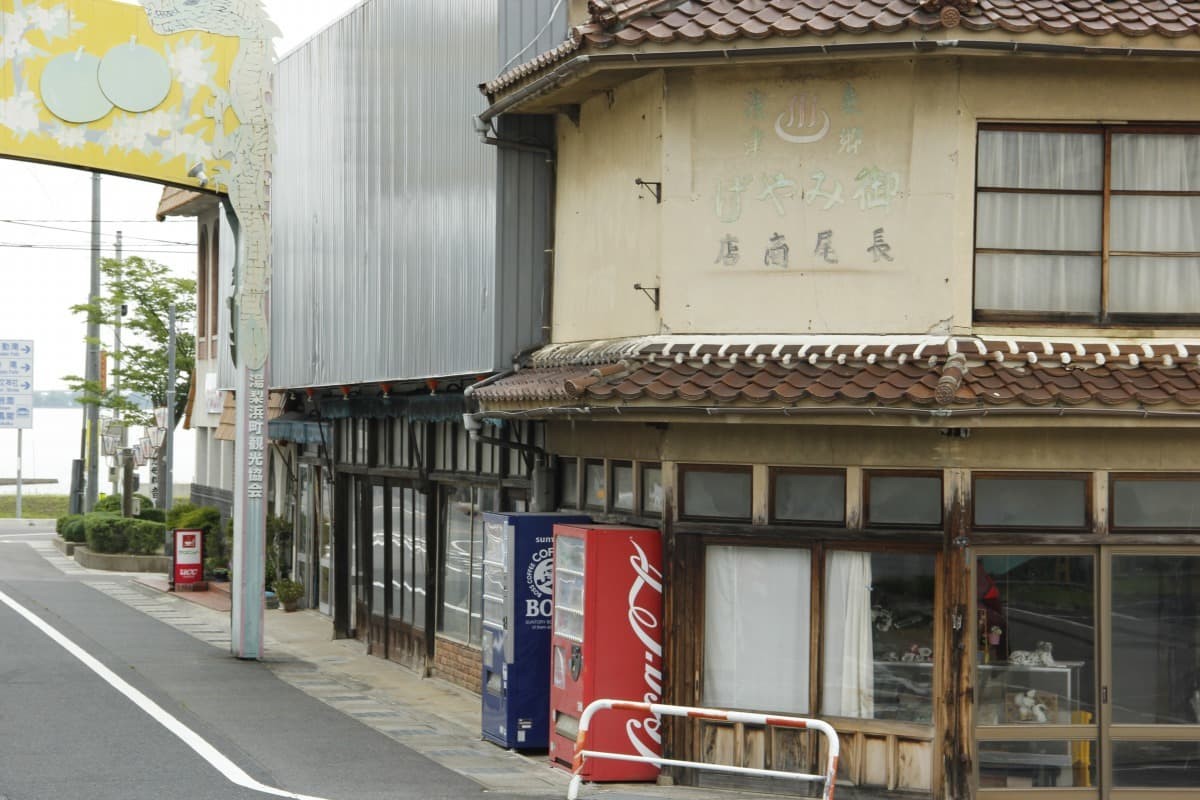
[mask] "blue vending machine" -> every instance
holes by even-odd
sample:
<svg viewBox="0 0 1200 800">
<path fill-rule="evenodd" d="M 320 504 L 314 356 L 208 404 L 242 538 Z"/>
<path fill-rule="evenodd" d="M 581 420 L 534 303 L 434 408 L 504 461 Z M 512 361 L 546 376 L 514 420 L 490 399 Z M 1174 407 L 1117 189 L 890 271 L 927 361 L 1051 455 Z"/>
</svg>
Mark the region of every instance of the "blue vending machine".
<svg viewBox="0 0 1200 800">
<path fill-rule="evenodd" d="M 553 576 L 553 527 L 556 523 L 591 522 L 586 515 L 554 513 L 505 513 L 489 512 L 484 514 L 482 653 L 482 734 L 485 739 L 507 748 L 519 750 L 545 750 L 548 746 L 549 724 L 550 652 Z"/>
</svg>

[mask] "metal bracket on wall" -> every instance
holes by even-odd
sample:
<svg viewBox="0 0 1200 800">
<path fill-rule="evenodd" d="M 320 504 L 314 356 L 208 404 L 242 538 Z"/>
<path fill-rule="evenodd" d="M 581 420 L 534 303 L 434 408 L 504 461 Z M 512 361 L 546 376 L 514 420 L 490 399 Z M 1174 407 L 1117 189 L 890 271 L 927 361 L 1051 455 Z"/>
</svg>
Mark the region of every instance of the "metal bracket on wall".
<svg viewBox="0 0 1200 800">
<path fill-rule="evenodd" d="M 656 201 L 656 203 L 661 204 L 661 182 L 654 182 L 646 181 L 640 178 L 636 178 L 634 182 L 636 186 L 647 188 L 653 195 Z"/>
<path fill-rule="evenodd" d="M 653 302 L 654 310 L 658 311 L 660 307 L 660 287 L 645 287 L 639 283 L 635 283 L 633 288 L 642 292 Z"/>
</svg>

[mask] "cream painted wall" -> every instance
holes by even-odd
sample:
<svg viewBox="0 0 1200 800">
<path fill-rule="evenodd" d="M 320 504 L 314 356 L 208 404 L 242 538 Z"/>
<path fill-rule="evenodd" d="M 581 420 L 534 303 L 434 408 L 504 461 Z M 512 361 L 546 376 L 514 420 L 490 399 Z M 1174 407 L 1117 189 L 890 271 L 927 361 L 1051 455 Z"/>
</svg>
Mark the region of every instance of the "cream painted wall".
<svg viewBox="0 0 1200 800">
<path fill-rule="evenodd" d="M 971 333 L 976 128 L 979 121 L 1200 120 L 1200 99 L 1189 64 L 993 57 L 930 56 L 882 61 L 686 69 L 646 77 L 585 103 L 580 129 L 560 121 L 559 214 L 555 342 L 649 333 Z M 637 199 L 632 178 L 662 175 L 664 203 Z M 629 287 L 661 277 L 662 320 Z"/>
<path fill-rule="evenodd" d="M 637 282 L 650 288 L 659 284 L 661 209 L 648 189 L 634 185 L 635 178 L 656 182 L 661 181 L 663 84 L 661 73 L 655 73 L 588 100 L 582 107 L 578 127 L 562 117 L 558 126 L 559 150 L 555 257 L 553 341 L 571 341 L 659 333 L 658 316 L 649 297 L 631 287 Z"/>
</svg>

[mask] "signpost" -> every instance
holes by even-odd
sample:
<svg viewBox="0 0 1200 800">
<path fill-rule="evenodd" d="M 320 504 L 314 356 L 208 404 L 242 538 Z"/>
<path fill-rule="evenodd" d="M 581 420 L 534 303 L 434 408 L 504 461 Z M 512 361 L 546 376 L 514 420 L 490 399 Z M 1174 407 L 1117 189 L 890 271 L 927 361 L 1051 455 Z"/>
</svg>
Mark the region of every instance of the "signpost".
<svg viewBox="0 0 1200 800">
<path fill-rule="evenodd" d="M 174 531 L 173 566 L 173 583 L 176 590 L 186 590 L 202 580 L 203 576 L 202 544 L 203 538 L 203 531 L 196 529 L 178 529 Z"/>
<path fill-rule="evenodd" d="M 22 435 L 24 429 L 32 428 L 34 344 L 32 340 L 0 339 L 0 428 L 15 428 L 17 432 L 16 516 L 19 520 L 22 515 Z"/>
</svg>

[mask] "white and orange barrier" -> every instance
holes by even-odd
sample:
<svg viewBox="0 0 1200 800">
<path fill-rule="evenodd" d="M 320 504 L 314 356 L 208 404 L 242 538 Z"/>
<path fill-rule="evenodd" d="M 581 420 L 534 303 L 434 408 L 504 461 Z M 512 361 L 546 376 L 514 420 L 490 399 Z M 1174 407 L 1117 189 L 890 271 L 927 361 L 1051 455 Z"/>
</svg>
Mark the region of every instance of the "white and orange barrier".
<svg viewBox="0 0 1200 800">
<path fill-rule="evenodd" d="M 573 775 L 568 788 L 568 800 L 576 800 L 581 785 L 584 762 L 589 758 L 649 763 L 660 766 L 676 766 L 722 772 L 782 778 L 823 784 L 822 800 L 833 800 L 839 755 L 839 742 L 837 733 L 827 722 L 814 719 L 702 708 L 608 699 L 599 699 L 590 703 L 584 710 L 580 719 L 572 768 Z M 828 741 L 826 767 L 823 774 L 812 774 L 789 771 L 752 768 L 592 750 L 585 749 L 590 719 L 597 713 L 605 710 L 637 711 L 662 716 L 671 716 L 729 722 L 813 730 L 823 734 Z"/>
</svg>

